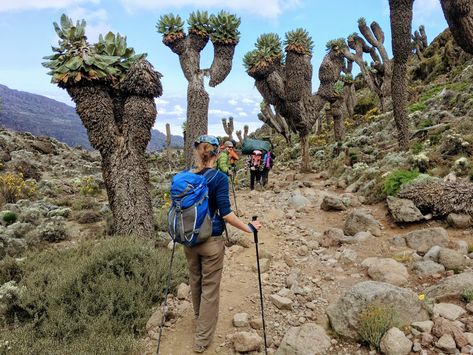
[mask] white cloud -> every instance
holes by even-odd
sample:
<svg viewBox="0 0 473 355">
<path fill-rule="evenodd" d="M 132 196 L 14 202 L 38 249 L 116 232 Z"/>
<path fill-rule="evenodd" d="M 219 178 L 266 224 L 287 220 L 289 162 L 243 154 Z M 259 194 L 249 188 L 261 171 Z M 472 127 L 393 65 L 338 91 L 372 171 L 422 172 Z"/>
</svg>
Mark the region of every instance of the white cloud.
<svg viewBox="0 0 473 355">
<path fill-rule="evenodd" d="M 231 112 L 219 109 L 210 109 L 209 111 L 209 115 L 229 116 L 232 115 L 232 113 Z"/>
<path fill-rule="evenodd" d="M 156 105 L 158 105 L 162 107 L 163 106 L 167 106 L 165 105 L 169 104 L 169 101 L 165 100 L 161 98 L 156 98 L 155 101 Z"/>
<path fill-rule="evenodd" d="M 2 0 L 0 3 L 0 12 L 21 11 L 35 10 L 48 9 L 64 9 L 83 4 L 87 3 L 98 4 L 100 0 L 40 0 Z"/>
<path fill-rule="evenodd" d="M 237 111 L 243 111 L 245 110 L 241 107 L 238 107 L 234 109 Z"/>
<path fill-rule="evenodd" d="M 232 99 L 227 102 L 231 105 L 237 105 L 238 103 L 238 101 L 234 99 Z"/>
<path fill-rule="evenodd" d="M 154 0 L 121 0 L 124 7 L 129 11 L 143 9 L 147 10 L 152 9 L 175 8 L 190 7 L 219 9 L 223 8 L 241 12 L 249 12 L 262 17 L 271 18 L 278 18 L 283 12 L 283 10 L 288 10 L 299 6 L 301 2 L 300 0 L 261 0 L 257 1 L 251 0 L 227 1 L 221 0 L 162 0 L 158 1 Z"/>
<path fill-rule="evenodd" d="M 246 117 L 249 115 L 245 112 L 239 112 L 238 115 L 242 117 Z"/>
<path fill-rule="evenodd" d="M 241 101 L 242 103 L 247 104 L 253 104 L 256 102 L 252 99 L 248 98 L 243 98 Z"/>
</svg>

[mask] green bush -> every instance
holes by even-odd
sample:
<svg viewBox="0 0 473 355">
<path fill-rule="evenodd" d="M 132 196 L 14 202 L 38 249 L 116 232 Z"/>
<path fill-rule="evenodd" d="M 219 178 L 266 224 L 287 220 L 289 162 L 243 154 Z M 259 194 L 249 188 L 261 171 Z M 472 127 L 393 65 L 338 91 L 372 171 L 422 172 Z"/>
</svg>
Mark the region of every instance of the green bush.
<svg viewBox="0 0 473 355">
<path fill-rule="evenodd" d="M 23 268 L 24 275 L 18 286 L 27 288 L 15 309 L 22 310 L 13 315 L 6 315 L 5 319 L 15 319 L 22 325 L 21 329 L 1 338 L 10 341 L 12 347 L 18 346 L 11 353 L 33 354 L 40 353 L 33 350 L 23 351 L 29 347 L 38 348 L 36 342 L 50 344 L 42 349 L 58 349 L 58 354 L 64 354 L 72 348 L 85 349 L 74 353 L 130 353 L 137 341 L 133 340 L 133 336 L 142 336 L 145 331 L 145 325 L 151 314 L 151 308 L 162 301 L 167 279 L 169 256 L 169 251 L 165 249 L 156 249 L 153 242 L 129 237 L 121 237 L 92 242 L 84 242 L 78 247 L 60 251 L 47 251 L 28 257 Z M 187 275 L 184 258 L 181 252 L 177 252 L 173 268 L 173 277 L 172 290 L 180 283 L 186 281 Z M 103 340 L 108 341 L 109 352 L 94 350 Z M 31 334 L 24 334 L 23 330 L 31 327 Z M 110 350 L 119 347 L 117 351 Z"/>
<path fill-rule="evenodd" d="M 411 171 L 399 170 L 393 172 L 387 176 L 384 182 L 383 189 L 383 193 L 389 196 L 395 196 L 400 190 L 402 186 L 407 183 L 412 181 L 418 177 L 420 173 L 417 171 Z"/>
<path fill-rule="evenodd" d="M 428 118 L 430 119 L 426 119 L 420 122 L 420 124 L 418 126 L 419 129 L 421 129 L 433 126 L 433 122 L 432 119 Z"/>
<path fill-rule="evenodd" d="M 376 100 L 373 96 L 374 95 L 365 95 L 367 96 L 362 96 L 357 102 L 354 108 L 354 112 L 355 114 L 364 115 L 374 108 L 377 107 Z"/>
<path fill-rule="evenodd" d="M 8 211 L 7 211 L 3 213 L 2 218 L 3 222 L 7 223 L 6 224 L 6 225 L 10 225 L 16 222 L 17 220 L 17 216 L 14 212 Z"/>
<path fill-rule="evenodd" d="M 411 113 L 419 111 L 424 111 L 427 107 L 425 103 L 423 102 L 418 102 L 409 106 L 409 110 Z"/>
<path fill-rule="evenodd" d="M 463 291 L 462 295 L 464 299 L 467 303 L 469 303 L 473 301 L 473 288 L 467 288 Z"/>
<path fill-rule="evenodd" d="M 379 349 L 380 342 L 383 336 L 390 328 L 398 326 L 399 322 L 398 312 L 394 308 L 382 305 L 370 304 L 367 308 L 362 311 L 359 316 L 359 325 L 358 332 L 362 340 Z"/>
<path fill-rule="evenodd" d="M 414 143 L 411 147 L 411 152 L 414 154 L 419 154 L 423 149 L 423 144 L 421 142 L 418 142 Z"/>
<path fill-rule="evenodd" d="M 10 281 L 14 281 L 18 283 L 22 279 L 23 275 L 23 269 L 19 264 L 16 259 L 10 256 L 6 256 L 5 258 L 0 261 L 0 285 Z"/>
</svg>

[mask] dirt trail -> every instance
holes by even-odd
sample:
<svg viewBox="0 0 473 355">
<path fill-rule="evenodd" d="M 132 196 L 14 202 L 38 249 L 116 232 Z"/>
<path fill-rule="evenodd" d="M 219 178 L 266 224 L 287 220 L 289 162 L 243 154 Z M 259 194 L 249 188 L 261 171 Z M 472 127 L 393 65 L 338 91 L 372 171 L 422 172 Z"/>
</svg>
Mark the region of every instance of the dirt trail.
<svg viewBox="0 0 473 355">
<path fill-rule="evenodd" d="M 343 191 L 328 191 L 323 182 L 312 174 L 303 176 L 303 181 L 310 182 L 303 185 L 301 181 L 288 183 L 284 188 L 257 192 L 250 193 L 247 189 L 237 190 L 238 206 L 244 220 L 250 220 L 252 214 L 258 214 L 264 227 L 260 232 L 260 253 L 272 255 L 270 272 L 262 274 L 265 299 L 266 326 L 270 341 L 274 340 L 278 345 L 289 326 L 301 325 L 306 322 L 313 322 L 326 326 L 328 321 L 325 312 L 327 305 L 334 301 L 350 286 L 361 281 L 369 279 L 360 265 L 362 260 L 369 256 L 382 256 L 391 257 L 402 248 L 394 247 L 388 240 L 394 236 L 404 234 L 411 230 L 436 226 L 438 222 L 433 221 L 428 224 L 416 224 L 401 228 L 390 222 L 384 204 L 356 207 L 369 210 L 377 220 L 381 222 L 384 228 L 382 237 L 371 239 L 367 242 L 349 245 L 358 255 L 355 263 L 347 265 L 334 261 L 334 254 L 341 251 L 343 247 L 311 252 L 305 255 L 299 251 L 303 244 L 300 239 L 308 239 L 330 227 L 342 229 L 345 218 L 355 207 L 342 212 L 324 212 L 319 207 L 325 193 L 343 193 Z M 215 339 L 205 354 L 234 354 L 229 337 L 239 331 L 247 331 L 251 328 L 235 328 L 232 324 L 233 316 L 237 313 L 244 312 L 249 314 L 250 319 L 260 317 L 258 282 L 256 268 L 255 246 L 252 242 L 249 248 L 235 247 L 227 248 L 221 287 L 220 310 Z M 314 295 L 312 313 L 303 307 L 289 311 L 278 310 L 269 300 L 269 296 L 284 287 L 287 274 L 294 267 L 300 269 L 305 278 L 310 280 Z M 165 330 L 161 345 L 161 355 L 177 355 L 192 354 L 194 323 L 191 302 L 183 301 L 180 306 L 186 309 L 176 323 Z M 312 206 L 304 211 L 288 218 L 288 214 L 294 214 L 287 205 L 287 193 L 297 189 L 302 192 L 313 191 Z M 360 348 L 359 344 L 336 340 L 330 354 L 368 354 L 368 348 Z M 449 230 L 449 234 L 452 239 L 459 237 L 473 243 L 473 238 L 460 231 Z M 287 173 L 272 173 L 270 178 L 277 182 L 285 181 Z M 154 340 L 146 342 L 147 354 L 152 354 L 158 343 Z M 418 282 L 415 276 L 410 276 L 410 285 L 414 290 Z M 306 300 L 299 298 L 300 303 L 304 304 Z M 244 235 L 252 241 L 251 235 Z M 235 231 L 230 229 L 230 235 Z"/>
</svg>

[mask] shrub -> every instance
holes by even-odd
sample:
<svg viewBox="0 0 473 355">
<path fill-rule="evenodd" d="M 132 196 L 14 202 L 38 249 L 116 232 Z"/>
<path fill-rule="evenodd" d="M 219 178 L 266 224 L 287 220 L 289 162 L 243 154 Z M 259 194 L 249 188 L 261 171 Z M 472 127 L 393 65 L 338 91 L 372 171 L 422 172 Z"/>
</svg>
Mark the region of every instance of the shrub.
<svg viewBox="0 0 473 355">
<path fill-rule="evenodd" d="M 17 215 L 13 212 L 9 211 L 5 211 L 2 215 L 2 219 L 4 223 L 5 222 L 7 226 L 12 224 L 16 222 L 17 220 Z"/>
<path fill-rule="evenodd" d="M 16 173 L 8 172 L 0 175 L 0 201 L 2 200 L 6 203 L 14 203 L 18 200 L 24 198 L 30 197 L 34 195 L 36 187 L 35 183 L 31 181 L 26 181 L 21 173 Z"/>
<path fill-rule="evenodd" d="M 87 196 L 95 196 L 99 194 L 101 190 L 98 182 L 91 176 L 86 176 L 81 179 L 79 184 L 80 192 L 82 195 Z"/>
<path fill-rule="evenodd" d="M 419 154 L 423 149 L 423 144 L 421 142 L 418 142 L 414 143 L 411 147 L 411 152 L 414 154 Z"/>
<path fill-rule="evenodd" d="M 418 102 L 409 106 L 409 110 L 411 113 L 419 111 L 424 111 L 427 107 L 425 103 L 423 102 Z"/>
<path fill-rule="evenodd" d="M 21 297 L 18 307 L 27 312 L 15 315 L 22 327 L 17 331 L 1 336 L 12 344 L 12 353 L 32 354 L 41 353 L 30 349 L 26 352 L 19 351 L 26 348 L 39 349 L 36 342 L 44 344 L 43 349 L 57 349 L 57 354 L 88 353 L 106 354 L 111 353 L 138 353 L 132 350 L 138 342 L 132 337 L 144 335 L 145 325 L 151 314 L 152 307 L 161 302 L 167 282 L 169 251 L 165 249 L 156 249 L 152 241 L 128 237 L 116 237 L 93 242 L 83 242 L 78 247 L 60 251 L 46 251 L 30 256 L 25 262 L 25 274 L 18 285 L 29 290 Z M 171 293 L 180 282 L 186 282 L 186 270 L 184 257 L 178 249 L 173 266 L 173 279 Z M 73 352 L 73 348 L 83 350 Z"/>
<path fill-rule="evenodd" d="M 154 215 L 154 226 L 155 230 L 163 232 L 167 232 L 167 215 L 168 209 L 164 207 L 163 208 L 157 209 L 155 210 Z"/>
<path fill-rule="evenodd" d="M 10 256 L 6 256 L 5 258 L 0 261 L 0 285 L 6 283 L 10 281 L 14 281 L 18 283 L 22 278 L 24 273 L 21 267 L 18 263 L 16 259 Z"/>
<path fill-rule="evenodd" d="M 420 122 L 420 124 L 418 126 L 419 129 L 425 128 L 433 126 L 433 122 L 432 119 L 428 118 L 429 119 L 426 119 Z"/>
<path fill-rule="evenodd" d="M 359 327 L 358 332 L 362 340 L 379 349 L 380 341 L 383 336 L 390 328 L 398 326 L 399 323 L 397 311 L 392 307 L 381 305 L 371 304 L 359 314 Z"/>
<path fill-rule="evenodd" d="M 403 185 L 416 179 L 419 175 L 419 171 L 411 171 L 399 170 L 393 172 L 388 175 L 384 182 L 383 189 L 383 193 L 390 196 L 395 196 L 400 190 Z"/>
<path fill-rule="evenodd" d="M 365 95 L 367 96 L 362 96 L 357 102 L 354 108 L 354 113 L 356 114 L 363 115 L 363 116 L 376 107 L 376 99 L 371 95 Z"/>
<path fill-rule="evenodd" d="M 469 303 L 473 301 L 473 288 L 467 288 L 463 291 L 462 296 L 467 303 Z"/>
</svg>

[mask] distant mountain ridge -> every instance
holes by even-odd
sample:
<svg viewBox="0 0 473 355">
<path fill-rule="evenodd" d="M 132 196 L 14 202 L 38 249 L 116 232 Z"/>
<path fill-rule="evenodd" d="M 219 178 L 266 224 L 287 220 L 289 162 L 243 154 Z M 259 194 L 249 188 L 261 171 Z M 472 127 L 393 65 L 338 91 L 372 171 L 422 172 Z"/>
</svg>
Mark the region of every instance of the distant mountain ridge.
<svg viewBox="0 0 473 355">
<path fill-rule="evenodd" d="M 37 136 L 47 136 L 52 137 L 73 147 L 79 145 L 86 149 L 92 149 L 88 139 L 86 130 L 75 110 L 75 108 L 58 101 L 39 95 L 11 89 L 6 86 L 0 84 L 0 126 L 17 131 L 29 132 Z M 151 140 L 147 148 L 150 152 L 163 149 L 165 145 L 165 134 L 153 128 Z M 171 145 L 175 147 L 183 147 L 183 137 L 173 135 L 171 138 Z"/>
</svg>

